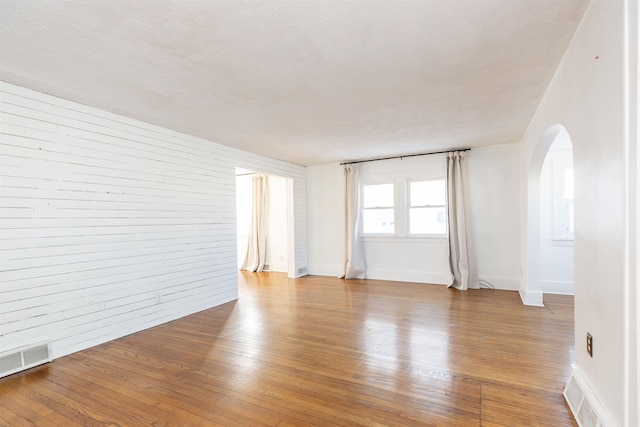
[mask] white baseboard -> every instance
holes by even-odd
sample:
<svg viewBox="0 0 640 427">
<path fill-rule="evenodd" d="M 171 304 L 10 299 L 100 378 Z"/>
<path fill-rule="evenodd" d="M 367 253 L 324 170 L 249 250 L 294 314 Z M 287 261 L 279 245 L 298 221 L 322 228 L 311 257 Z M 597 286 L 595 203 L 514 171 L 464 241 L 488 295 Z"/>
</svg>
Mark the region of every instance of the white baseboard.
<svg viewBox="0 0 640 427">
<path fill-rule="evenodd" d="M 574 282 L 558 281 L 552 281 L 544 280 L 540 282 L 541 288 L 543 293 L 553 294 L 568 295 L 574 295 Z"/>
<path fill-rule="evenodd" d="M 449 277 L 448 272 L 441 273 L 437 272 L 429 272 L 413 270 L 397 270 L 368 268 L 366 272 L 366 278 L 370 279 L 424 283 L 448 285 Z M 481 279 L 485 280 L 493 285 L 495 289 L 517 291 L 519 287 L 520 278 L 516 278 L 496 276 L 482 276 Z M 313 275 L 333 277 L 337 277 L 339 274 L 335 265 L 309 265 L 309 274 Z"/>
<path fill-rule="evenodd" d="M 368 268 L 366 274 L 366 279 L 384 280 L 422 283 L 441 284 L 445 285 L 448 284 L 448 274 L 419 271 L 382 269 Z M 338 277 L 340 273 L 335 265 L 309 265 L 309 274 L 314 275 L 332 277 Z"/>
<path fill-rule="evenodd" d="M 514 278 L 495 276 L 481 276 L 480 279 L 488 282 L 495 287 L 495 289 L 501 290 L 505 290 L 518 291 L 519 288 L 520 278 Z"/>
<path fill-rule="evenodd" d="M 302 267 L 298 267 L 295 271 L 295 275 L 294 273 L 293 277 L 289 274 L 288 277 L 290 278 L 298 278 L 303 277 L 309 275 L 308 268 L 309 267 L 306 266 Z"/>
<path fill-rule="evenodd" d="M 520 289 L 519 294 L 524 305 L 531 306 L 544 307 L 543 300 L 543 293 L 540 291 L 532 291 L 526 290 L 524 291 Z"/>
<path fill-rule="evenodd" d="M 422 283 L 439 284 L 445 285 L 448 284 L 449 275 L 448 273 L 426 272 L 422 271 L 400 270 L 376 269 L 368 268 L 366 272 L 366 278 L 369 279 L 384 280 L 410 282 Z"/>
<path fill-rule="evenodd" d="M 331 277 L 338 277 L 340 273 L 340 268 L 335 265 L 311 265 L 311 263 L 308 267 L 308 274 L 311 275 Z"/>
<path fill-rule="evenodd" d="M 270 270 L 268 271 L 275 272 L 288 272 L 288 264 L 284 263 L 270 263 Z"/>
<path fill-rule="evenodd" d="M 613 427 L 613 423 L 591 387 L 579 368 L 575 365 L 572 365 L 572 372 L 564 391 L 563 395 L 569 406 L 576 421 L 580 427 Z"/>
<path fill-rule="evenodd" d="M 423 283 L 442 284 L 448 284 L 448 274 L 419 271 L 382 269 L 368 268 L 366 274 L 366 279 L 385 280 Z M 338 268 L 334 265 L 309 265 L 309 274 L 314 275 L 332 277 L 338 277 L 340 273 Z"/>
</svg>

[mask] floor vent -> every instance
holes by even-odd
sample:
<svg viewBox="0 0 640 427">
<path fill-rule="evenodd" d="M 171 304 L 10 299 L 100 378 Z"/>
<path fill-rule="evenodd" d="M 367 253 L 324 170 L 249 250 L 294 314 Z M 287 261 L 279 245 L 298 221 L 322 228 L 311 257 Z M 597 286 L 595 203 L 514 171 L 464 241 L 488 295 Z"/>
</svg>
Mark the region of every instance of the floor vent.
<svg viewBox="0 0 640 427">
<path fill-rule="evenodd" d="M 23 370 L 42 364 L 46 363 L 51 361 L 49 343 L 27 347 L 0 354 L 0 378 L 4 377 Z"/>
<path fill-rule="evenodd" d="M 573 414 L 576 421 L 580 427 L 607 427 L 612 426 L 605 413 L 592 391 L 575 366 L 573 372 L 566 386 L 563 394 Z"/>
</svg>

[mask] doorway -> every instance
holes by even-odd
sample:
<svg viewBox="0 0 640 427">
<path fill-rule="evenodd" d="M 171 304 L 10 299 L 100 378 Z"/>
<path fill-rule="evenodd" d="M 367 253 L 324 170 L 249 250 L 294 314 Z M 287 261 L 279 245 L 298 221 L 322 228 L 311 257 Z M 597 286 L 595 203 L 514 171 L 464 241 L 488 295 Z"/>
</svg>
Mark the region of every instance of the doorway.
<svg viewBox="0 0 640 427">
<path fill-rule="evenodd" d="M 540 284 L 542 293 L 574 295 L 574 275 L 573 271 L 574 261 L 574 212 L 573 179 L 573 151 L 567 131 L 558 133 L 545 157 L 540 176 Z"/>
<path fill-rule="evenodd" d="M 289 272 L 289 248 L 288 191 L 287 178 L 274 175 L 266 175 L 265 220 L 265 232 L 266 238 L 264 271 L 279 272 Z M 240 168 L 236 168 L 236 214 L 237 236 L 237 267 L 240 268 L 245 259 L 251 223 L 251 214 L 253 205 L 252 182 L 255 172 Z"/>
<path fill-rule="evenodd" d="M 550 229 L 543 230 L 541 185 L 543 180 L 543 169 L 547 155 L 554 142 L 558 141 L 558 147 L 565 149 L 573 146 L 568 132 L 564 126 L 557 124 L 547 128 L 534 149 L 529 166 L 527 186 L 527 198 L 526 261 L 525 266 L 526 276 L 520 291 L 521 298 L 525 305 L 538 306 L 543 306 L 543 283 L 541 274 L 545 274 L 549 272 L 543 269 L 541 262 L 549 255 L 542 256 L 542 233 Z M 566 251 L 570 248 L 571 256 L 566 256 L 563 265 L 565 277 L 573 278 L 573 191 L 565 195 L 571 197 L 571 203 L 567 205 L 567 213 L 566 217 L 567 227 L 571 229 L 571 236 L 567 235 L 561 238 L 561 234 L 555 233 L 553 221 L 547 218 L 547 222 L 551 221 L 550 244 L 556 243 L 556 249 Z M 561 182 L 569 181 L 573 184 L 573 172 L 564 172 L 566 175 Z M 573 285 L 565 282 L 565 291 L 573 293 Z M 562 185 L 556 185 L 556 189 L 558 196 L 562 191 Z M 551 289 L 556 293 L 564 293 L 556 286 Z M 551 200 L 552 210 L 555 210 L 553 201 L 555 196 L 551 196 Z M 573 154 L 571 149 L 570 159 L 573 165 Z M 566 269 L 570 269 L 570 273 L 566 275 Z M 554 205 L 559 209 L 557 201 Z M 550 266 L 546 263 L 544 269 Z"/>
</svg>

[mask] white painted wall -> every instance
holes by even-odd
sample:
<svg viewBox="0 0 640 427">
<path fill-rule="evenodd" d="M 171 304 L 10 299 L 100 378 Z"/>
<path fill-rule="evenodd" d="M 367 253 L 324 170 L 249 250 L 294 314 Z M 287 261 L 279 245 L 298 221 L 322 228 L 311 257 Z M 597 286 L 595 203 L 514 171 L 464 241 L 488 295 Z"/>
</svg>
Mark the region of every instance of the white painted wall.
<svg viewBox="0 0 640 427">
<path fill-rule="evenodd" d="M 343 250 L 345 238 L 345 228 L 343 218 L 345 211 L 344 189 L 345 185 L 342 166 L 336 164 L 307 166 L 308 214 L 309 275 L 338 276 L 341 271 L 341 263 L 344 255 Z"/>
<path fill-rule="evenodd" d="M 626 217 L 631 205 L 626 203 L 628 183 L 625 174 L 627 159 L 625 136 L 624 106 L 628 92 L 624 80 L 625 55 L 625 6 L 628 1 L 592 1 L 523 139 L 522 162 L 522 181 L 523 201 L 527 200 L 527 172 L 532 161 L 536 161 L 536 147 L 544 139 L 546 131 L 556 124 L 565 126 L 571 138 L 574 152 L 575 187 L 575 318 L 576 368 L 582 372 L 598 400 L 602 403 L 615 426 L 637 426 L 637 400 L 632 401 L 629 384 L 637 384 L 637 371 L 631 369 L 625 354 L 637 344 L 637 331 L 631 328 L 629 319 L 635 318 L 635 308 L 623 296 L 629 293 L 630 282 L 627 273 L 635 264 L 625 247 L 629 233 Z M 523 267 L 528 268 L 529 250 L 527 239 L 527 204 L 522 204 Z M 589 358 L 584 345 L 587 331 L 594 336 L 594 356 Z M 539 285 L 523 279 L 521 291 L 525 293 Z M 637 50 L 628 50 L 626 54 L 637 64 Z M 637 20 L 633 25 L 637 34 Z"/>
<path fill-rule="evenodd" d="M 571 168 L 573 163 L 571 147 L 557 146 L 558 138 L 555 139 L 545 159 L 542 170 L 540 180 L 540 276 L 542 293 L 566 294 L 573 295 L 574 291 L 574 254 L 573 237 L 569 238 L 568 232 L 563 232 L 562 224 L 558 224 L 558 215 L 564 211 L 564 178 L 563 173 L 565 168 Z"/>
<path fill-rule="evenodd" d="M 267 195 L 268 199 L 267 222 L 267 247 L 265 264 L 270 265 L 270 271 L 281 272 L 288 272 L 287 256 L 288 252 L 287 239 L 287 185 L 286 178 L 270 175 L 267 180 L 268 186 Z"/>
<path fill-rule="evenodd" d="M 243 174 L 236 177 L 236 210 L 237 254 L 237 266 L 240 270 L 246 256 L 249 232 L 251 224 L 252 198 L 252 174 Z"/>
<path fill-rule="evenodd" d="M 480 279 L 489 280 L 497 289 L 517 290 L 520 279 L 520 246 L 519 231 L 520 227 L 519 210 L 519 179 L 520 169 L 518 144 L 509 144 L 473 149 L 468 158 L 469 188 L 474 240 L 476 250 L 479 275 Z"/>
<path fill-rule="evenodd" d="M 235 207 L 235 166 L 293 178 L 295 245 L 292 262 L 297 270 L 307 268 L 306 235 L 306 168 L 242 151 L 4 83 L 0 83 L 0 201 L 1 205 L 0 260 L 0 352 L 43 341 L 52 341 L 52 357 L 58 357 L 193 313 L 237 298 Z"/>
<path fill-rule="evenodd" d="M 517 290 L 520 272 L 518 231 L 519 227 L 518 189 L 519 155 L 518 145 L 513 144 L 473 149 L 468 158 L 472 214 L 480 277 L 491 282 L 498 288 Z M 309 213 L 309 266 L 311 274 L 337 276 L 340 270 L 344 237 L 344 189 L 342 167 L 335 164 L 307 167 Z M 448 251 L 446 239 L 367 237 L 364 242 L 368 278 L 445 284 L 449 276 L 447 255 Z M 385 180 L 429 174 L 433 177 L 445 176 L 445 161 L 443 155 L 434 155 L 367 163 L 361 164 L 360 180 L 380 179 Z"/>
</svg>

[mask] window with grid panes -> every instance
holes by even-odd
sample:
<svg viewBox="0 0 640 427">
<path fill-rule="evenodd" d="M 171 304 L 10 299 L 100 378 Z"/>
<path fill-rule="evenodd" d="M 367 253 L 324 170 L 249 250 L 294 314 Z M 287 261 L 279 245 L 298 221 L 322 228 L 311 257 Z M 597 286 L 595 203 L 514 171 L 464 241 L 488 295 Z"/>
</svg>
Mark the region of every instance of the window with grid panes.
<svg viewBox="0 0 640 427">
<path fill-rule="evenodd" d="M 362 228 L 363 234 L 376 235 L 393 235 L 395 232 L 395 195 L 393 182 L 386 184 L 362 185 Z"/>
<path fill-rule="evenodd" d="M 445 180 L 425 180 L 423 181 L 413 181 L 409 182 L 408 190 L 409 202 L 409 235 L 445 236 L 447 231 L 446 190 Z"/>
</svg>

